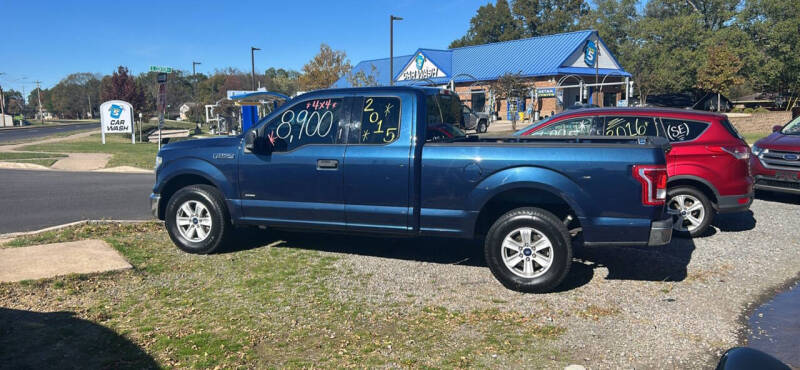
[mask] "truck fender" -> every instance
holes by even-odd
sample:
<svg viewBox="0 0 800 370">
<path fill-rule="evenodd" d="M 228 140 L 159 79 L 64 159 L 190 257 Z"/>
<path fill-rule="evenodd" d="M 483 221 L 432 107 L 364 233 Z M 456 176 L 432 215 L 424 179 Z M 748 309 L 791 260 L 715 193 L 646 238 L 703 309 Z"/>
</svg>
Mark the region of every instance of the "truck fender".
<svg viewBox="0 0 800 370">
<path fill-rule="evenodd" d="M 231 181 L 216 167 L 210 163 L 204 160 L 196 158 L 181 158 L 180 161 L 171 161 L 159 170 L 159 175 L 158 188 L 153 190 L 158 193 L 161 193 L 163 187 L 173 179 L 178 176 L 190 174 L 199 176 L 205 179 L 215 186 L 228 199 L 236 199 L 236 192 L 233 186 L 236 181 Z"/>
<path fill-rule="evenodd" d="M 589 195 L 576 183 L 566 176 L 555 171 L 538 167 L 527 166 L 510 168 L 496 172 L 482 180 L 469 195 L 467 204 L 472 211 L 478 212 L 495 196 L 508 190 L 521 189 L 541 190 L 549 192 L 558 196 L 569 205 L 578 218 L 583 218 L 588 214 L 596 214 L 592 209 L 594 203 Z"/>
</svg>

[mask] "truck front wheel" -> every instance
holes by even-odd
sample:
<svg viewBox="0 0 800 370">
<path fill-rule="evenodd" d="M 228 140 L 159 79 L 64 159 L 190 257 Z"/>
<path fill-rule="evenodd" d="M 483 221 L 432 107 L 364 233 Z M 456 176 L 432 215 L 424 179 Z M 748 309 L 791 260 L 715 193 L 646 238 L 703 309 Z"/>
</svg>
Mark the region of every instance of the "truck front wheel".
<svg viewBox="0 0 800 370">
<path fill-rule="evenodd" d="M 493 224 L 487 233 L 484 250 L 487 263 L 494 276 L 507 288 L 523 292 L 542 293 L 551 291 L 559 285 L 568 274 L 572 258 L 572 252 L 569 232 L 562 222 L 550 212 L 537 208 L 517 208 L 503 215 Z"/>
<path fill-rule="evenodd" d="M 171 240 L 183 251 L 196 254 L 206 254 L 211 253 L 220 247 L 230 237 L 231 229 L 227 211 L 222 196 L 216 188 L 206 185 L 192 185 L 180 189 L 170 198 L 165 211 L 165 224 Z"/>
</svg>

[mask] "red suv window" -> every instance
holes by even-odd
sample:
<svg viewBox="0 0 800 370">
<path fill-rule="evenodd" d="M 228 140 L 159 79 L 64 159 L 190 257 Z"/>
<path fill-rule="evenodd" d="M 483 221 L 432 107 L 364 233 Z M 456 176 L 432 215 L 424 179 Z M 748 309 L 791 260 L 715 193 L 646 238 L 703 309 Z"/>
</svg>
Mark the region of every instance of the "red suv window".
<svg viewBox="0 0 800 370">
<path fill-rule="evenodd" d="M 574 136 L 597 135 L 602 135 L 602 122 L 591 116 L 578 117 L 570 118 L 554 123 L 532 133 L 531 135 L 538 136 Z"/>
<path fill-rule="evenodd" d="M 662 118 L 662 121 L 666 135 L 670 142 L 682 142 L 694 140 L 702 134 L 708 127 L 710 123 L 704 122 L 693 121 L 678 119 Z"/>
<path fill-rule="evenodd" d="M 657 122 L 654 117 L 630 116 L 608 116 L 604 117 L 605 121 L 604 134 L 606 136 L 660 136 L 661 130 Z"/>
</svg>

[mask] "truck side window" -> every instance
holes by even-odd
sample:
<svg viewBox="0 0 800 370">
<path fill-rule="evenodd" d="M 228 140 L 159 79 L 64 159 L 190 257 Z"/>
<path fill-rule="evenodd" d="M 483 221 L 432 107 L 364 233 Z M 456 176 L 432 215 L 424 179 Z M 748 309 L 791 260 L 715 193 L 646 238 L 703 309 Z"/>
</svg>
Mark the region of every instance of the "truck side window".
<svg viewBox="0 0 800 370">
<path fill-rule="evenodd" d="M 621 116 L 606 116 L 605 121 L 604 136 L 661 136 L 661 130 L 653 117 Z"/>
<path fill-rule="evenodd" d="M 694 140 L 701 134 L 702 134 L 709 125 L 709 123 L 703 122 L 682 120 L 680 119 L 666 119 L 662 118 L 662 121 L 666 135 L 670 142 L 681 142 Z"/>
<path fill-rule="evenodd" d="M 585 116 L 583 117 L 577 117 L 554 123 L 531 134 L 533 136 L 576 136 L 601 135 L 602 131 L 594 116 Z"/>
<path fill-rule="evenodd" d="M 361 127 L 359 143 L 364 144 L 385 144 L 390 143 L 396 140 L 399 134 L 400 112 L 401 99 L 394 97 L 365 97 L 362 109 L 361 122 Z"/>
<path fill-rule="evenodd" d="M 267 136 L 274 139 L 276 151 L 290 151 L 300 146 L 312 144 L 335 144 L 341 117 L 343 98 L 320 98 L 297 103 L 267 123 L 264 131 Z"/>
</svg>

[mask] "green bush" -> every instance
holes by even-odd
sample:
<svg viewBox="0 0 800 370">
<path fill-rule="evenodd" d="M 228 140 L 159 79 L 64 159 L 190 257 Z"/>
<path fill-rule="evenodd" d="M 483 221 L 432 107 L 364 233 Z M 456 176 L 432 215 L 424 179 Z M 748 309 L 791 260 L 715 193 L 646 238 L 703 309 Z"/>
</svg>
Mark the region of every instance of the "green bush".
<svg viewBox="0 0 800 370">
<path fill-rule="evenodd" d="M 743 113 L 753 113 L 753 109 L 751 108 L 745 108 L 744 110 L 743 108 Z"/>
</svg>

